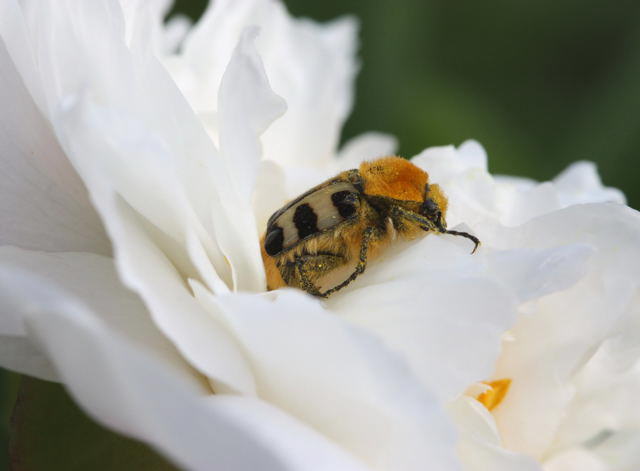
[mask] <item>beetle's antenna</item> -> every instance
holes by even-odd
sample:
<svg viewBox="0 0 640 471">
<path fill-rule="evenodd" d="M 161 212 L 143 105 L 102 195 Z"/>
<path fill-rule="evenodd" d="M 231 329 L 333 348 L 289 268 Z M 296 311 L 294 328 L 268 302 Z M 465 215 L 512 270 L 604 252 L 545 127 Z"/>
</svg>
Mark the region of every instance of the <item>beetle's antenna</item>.
<svg viewBox="0 0 640 471">
<path fill-rule="evenodd" d="M 475 253 L 477 249 L 481 243 L 479 239 L 476 237 L 468 233 L 464 232 L 449 230 L 447 230 L 443 233 L 464 237 L 473 241 L 475 245 L 473 250 L 472 250 L 471 254 Z"/>
</svg>

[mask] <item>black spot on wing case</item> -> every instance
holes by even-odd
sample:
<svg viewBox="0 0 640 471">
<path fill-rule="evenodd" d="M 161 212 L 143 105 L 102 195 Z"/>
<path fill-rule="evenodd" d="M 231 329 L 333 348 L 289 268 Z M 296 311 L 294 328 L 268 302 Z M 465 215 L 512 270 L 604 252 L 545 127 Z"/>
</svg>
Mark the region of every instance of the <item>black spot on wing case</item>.
<svg viewBox="0 0 640 471">
<path fill-rule="evenodd" d="M 354 192 L 346 190 L 336 192 L 331 195 L 331 200 L 341 216 L 346 219 L 354 215 L 356 211 L 356 202 L 358 197 Z"/>
<path fill-rule="evenodd" d="M 346 176 L 329 180 L 311 189 L 294 199 L 272 214 L 268 221 L 264 242 L 265 252 L 271 256 L 276 256 L 293 248 L 303 241 L 330 230 L 339 224 L 353 218 L 356 214 L 360 196 L 358 185 L 360 178 L 357 170 L 350 170 Z"/>
<path fill-rule="evenodd" d="M 266 235 L 264 243 L 265 250 L 268 255 L 273 256 L 279 254 L 283 249 L 283 243 L 284 237 L 282 228 L 274 224 L 269 230 L 269 231 Z"/>
<path fill-rule="evenodd" d="M 295 210 L 293 221 L 297 230 L 299 239 L 301 240 L 319 232 L 317 223 L 318 221 L 318 217 L 311 206 L 305 203 L 298 206 Z"/>
<path fill-rule="evenodd" d="M 332 179 L 314 187 L 297 197 L 273 213 L 270 217 L 267 223 L 267 231 L 272 226 L 283 213 L 311 194 L 314 193 L 323 188 L 333 184 L 344 183 L 351 183 L 357 191 L 362 192 L 362 184 L 357 170 L 354 169 L 349 171 L 349 180 L 341 179 Z"/>
</svg>

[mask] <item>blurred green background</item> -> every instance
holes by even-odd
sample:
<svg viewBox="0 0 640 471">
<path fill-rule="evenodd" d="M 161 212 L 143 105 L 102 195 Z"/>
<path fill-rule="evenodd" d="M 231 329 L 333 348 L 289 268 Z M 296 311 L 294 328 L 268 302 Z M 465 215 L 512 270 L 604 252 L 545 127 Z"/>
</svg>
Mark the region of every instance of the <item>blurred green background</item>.
<svg viewBox="0 0 640 471">
<path fill-rule="evenodd" d="M 401 155 L 410 156 L 431 145 L 458 144 L 471 137 L 480 141 L 488 151 L 492 172 L 527 176 L 542 180 L 551 178 L 572 161 L 584 159 L 596 161 L 605 184 L 622 188 L 633 207 L 640 207 L 640 189 L 637 183 L 636 157 L 640 141 L 640 2 L 629 0 L 538 0 L 534 2 L 458 0 L 409 0 L 393 1 L 330 0 L 284 0 L 292 14 L 325 21 L 349 13 L 361 19 L 361 70 L 358 77 L 355 109 L 344 130 L 344 139 L 369 130 L 385 131 L 399 137 Z M 72 404 L 61 390 L 50 385 L 28 382 L 29 391 L 40 400 L 40 411 L 57 410 L 56 440 L 49 453 L 68 449 L 67 437 L 101 434 L 103 447 L 90 450 L 86 461 L 58 465 L 54 456 L 43 457 L 43 465 L 24 463 L 14 469 L 164 469 L 146 448 L 131 444 L 127 453 L 137 454 L 129 468 L 114 457 L 123 447 L 122 440 L 93 425 Z M 3 426 L 0 438 L 0 468 L 7 463 L 8 420 L 18 386 L 19 376 L 4 372 L 0 374 L 0 413 Z M 178 0 L 174 10 L 197 18 L 206 5 L 206 0 Z M 37 441 L 26 431 L 21 439 L 26 448 Z"/>
<path fill-rule="evenodd" d="M 640 142 L 640 3 L 632 0 L 540 0 L 527 2 L 508 0 L 410 0 L 388 1 L 336 0 L 284 0 L 293 15 L 327 20 L 350 13 L 361 19 L 361 68 L 358 78 L 355 109 L 344 130 L 344 138 L 369 130 L 389 132 L 399 138 L 401 155 L 411 156 L 428 146 L 460 143 L 469 138 L 477 139 L 488 149 L 491 172 L 527 176 L 542 180 L 552 178 L 571 162 L 584 159 L 596 161 L 605 184 L 621 188 L 627 194 L 631 206 L 640 208 L 640 188 L 635 164 Z M 176 9 L 196 16 L 205 8 L 206 0 L 178 0 Z"/>
</svg>

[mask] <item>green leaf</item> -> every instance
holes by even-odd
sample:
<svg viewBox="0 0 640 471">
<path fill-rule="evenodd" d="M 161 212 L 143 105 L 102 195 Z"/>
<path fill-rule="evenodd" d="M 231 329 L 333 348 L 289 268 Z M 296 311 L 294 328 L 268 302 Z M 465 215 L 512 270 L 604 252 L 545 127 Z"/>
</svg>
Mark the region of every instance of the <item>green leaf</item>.
<svg viewBox="0 0 640 471">
<path fill-rule="evenodd" d="M 49 471 L 60 470 L 71 471 L 78 470 L 106 471 L 147 470 L 160 471 L 177 469 L 149 447 L 141 443 L 114 433 L 97 424 L 81 411 L 61 385 L 24 376 L 22 380 L 10 424 L 10 457 L 12 471 Z"/>
</svg>

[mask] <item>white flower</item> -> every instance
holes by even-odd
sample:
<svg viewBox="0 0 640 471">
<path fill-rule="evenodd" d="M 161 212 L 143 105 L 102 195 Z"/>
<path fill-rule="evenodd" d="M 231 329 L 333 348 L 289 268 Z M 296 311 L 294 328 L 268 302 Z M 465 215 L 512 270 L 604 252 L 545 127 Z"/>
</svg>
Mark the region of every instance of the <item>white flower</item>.
<svg viewBox="0 0 640 471">
<path fill-rule="evenodd" d="M 433 236 L 391 250 L 353 285 L 324 303 L 294 289 L 266 293 L 258 240 L 270 212 L 312 185 L 362 160 L 392 153 L 396 142 L 388 135 L 366 134 L 337 149 L 341 126 L 351 106 L 356 24 L 349 17 L 326 25 L 290 18 L 280 2 L 264 0 L 217 0 L 190 31 L 183 18 L 162 24 L 166 1 L 0 0 L 0 94 L 5 105 L 0 122 L 0 167 L 3 177 L 0 204 L 0 360 L 3 365 L 35 376 L 62 381 L 86 411 L 111 428 L 149 443 L 188 469 L 324 469 L 420 470 L 425 469 L 536 469 L 541 462 L 551 471 L 589 461 L 615 470 L 621 459 L 632 459 L 640 418 L 626 412 L 638 386 L 638 333 L 637 262 L 640 220 L 615 190 L 603 188 L 590 164 L 577 164 L 549 184 L 490 176 L 483 149 L 471 140 L 458 148 L 429 149 L 413 160 L 443 186 L 450 200 L 449 226 L 465 224 L 484 241 L 480 253 L 470 257 L 468 240 Z M 493 415 L 469 394 L 480 380 L 510 378 L 511 388 Z M 602 382 L 620 385 L 616 397 Z"/>
<path fill-rule="evenodd" d="M 510 379 L 511 383 L 504 400 L 490 413 L 474 399 L 462 396 L 449 406 L 463 438 L 461 446 L 463 460 L 469 469 L 498 469 L 597 470 L 637 469 L 640 464 L 637 448 L 640 426 L 632 398 L 640 394 L 640 364 L 638 276 L 640 222 L 636 212 L 620 204 L 580 204 L 604 201 L 624 202 L 623 196 L 616 190 L 603 188 L 592 164 L 576 163 L 551 182 L 540 184 L 501 177 L 492 180 L 483 169 L 471 163 L 442 178 L 450 179 L 449 194 L 460 191 L 460 199 L 474 198 L 480 202 L 474 213 L 485 213 L 474 227 L 480 237 L 500 249 L 496 266 L 518 295 L 519 320 L 503 337 L 503 349 L 490 380 Z M 550 257 L 532 271 L 513 264 L 513 257 L 531 257 L 534 250 L 548 251 Z M 424 155 L 424 165 L 437 171 L 440 157 Z M 556 271 L 553 280 L 542 281 L 539 275 Z M 471 389 L 472 396 L 476 396 L 479 389 Z"/>
</svg>

